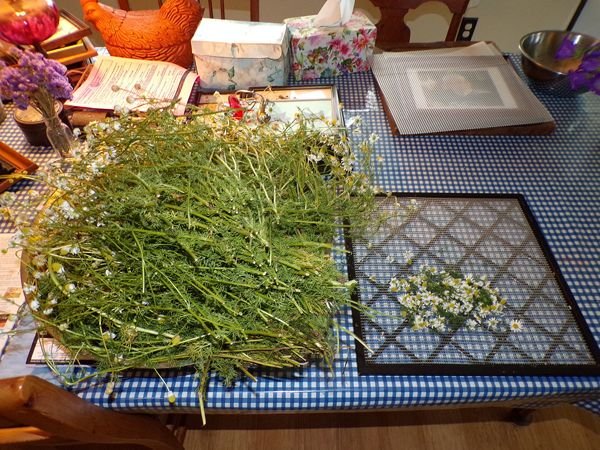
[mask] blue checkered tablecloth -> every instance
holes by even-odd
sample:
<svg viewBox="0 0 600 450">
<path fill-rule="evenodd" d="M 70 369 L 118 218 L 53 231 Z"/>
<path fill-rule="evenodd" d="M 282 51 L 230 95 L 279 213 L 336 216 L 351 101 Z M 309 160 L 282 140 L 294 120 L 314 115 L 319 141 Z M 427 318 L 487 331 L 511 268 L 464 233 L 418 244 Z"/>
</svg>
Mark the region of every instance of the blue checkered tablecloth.
<svg viewBox="0 0 600 450">
<path fill-rule="evenodd" d="M 600 97 L 589 94 L 571 98 L 550 97 L 534 90 L 556 120 L 557 128 L 553 134 L 545 136 L 473 136 L 439 135 L 399 137 L 392 135 L 375 90 L 374 81 L 370 71 L 331 79 L 315 80 L 314 84 L 335 83 L 339 89 L 346 120 L 359 115 L 363 120 L 362 131 L 355 139 L 367 138 L 372 132 L 380 136 L 375 148 L 376 172 L 374 182 L 385 191 L 448 193 L 519 193 L 524 195 L 596 340 L 600 342 L 600 163 Z M 492 402 L 514 400 L 524 405 L 536 406 L 556 402 L 576 402 L 600 413 L 600 376 L 362 376 L 358 374 L 353 339 L 342 332 L 340 350 L 332 370 L 317 363 L 311 364 L 301 370 L 280 372 L 256 371 L 257 381 L 242 380 L 232 387 L 225 387 L 215 376 L 210 380 L 205 404 L 208 409 L 274 410 L 361 409 Z M 198 379 L 192 371 L 164 371 L 163 378 L 177 397 L 176 406 L 169 405 L 166 387 L 152 372 L 133 371 L 118 382 L 113 397 L 106 396 L 104 382 L 96 380 L 84 383 L 73 388 L 81 397 L 95 404 L 120 410 L 159 412 L 199 412 Z M 31 149 L 9 121 L 0 126 L 1 139 L 36 160 L 52 155 L 44 149 Z M 10 364 L 25 364 L 16 355 L 19 351 L 26 354 L 26 344 L 11 352 L 11 343 L 0 367 Z M 351 312 L 343 311 L 338 320 L 345 327 L 352 328 Z M 48 369 L 36 367 L 34 374 L 49 376 Z M 4 232 L 8 227 L 7 223 L 0 223 Z"/>
</svg>

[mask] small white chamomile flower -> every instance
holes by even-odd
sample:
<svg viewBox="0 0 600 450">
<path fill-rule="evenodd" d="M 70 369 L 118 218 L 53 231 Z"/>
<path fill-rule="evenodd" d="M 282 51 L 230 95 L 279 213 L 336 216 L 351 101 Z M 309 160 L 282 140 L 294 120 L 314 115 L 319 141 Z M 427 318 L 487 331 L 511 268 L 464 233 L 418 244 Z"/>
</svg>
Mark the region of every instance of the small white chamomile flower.
<svg viewBox="0 0 600 450">
<path fill-rule="evenodd" d="M 22 289 L 24 293 L 28 295 L 36 291 L 37 290 L 37 286 L 36 285 L 25 283 L 27 284 L 24 284 Z"/>
<path fill-rule="evenodd" d="M 169 403 L 171 404 L 175 404 L 176 400 L 176 394 L 169 390 L 167 393 L 167 398 Z"/>
<path fill-rule="evenodd" d="M 514 319 L 516 320 L 512 320 L 509 325 L 510 330 L 514 332 L 518 332 L 522 331 L 523 327 L 522 322 L 521 320 Z"/>
</svg>

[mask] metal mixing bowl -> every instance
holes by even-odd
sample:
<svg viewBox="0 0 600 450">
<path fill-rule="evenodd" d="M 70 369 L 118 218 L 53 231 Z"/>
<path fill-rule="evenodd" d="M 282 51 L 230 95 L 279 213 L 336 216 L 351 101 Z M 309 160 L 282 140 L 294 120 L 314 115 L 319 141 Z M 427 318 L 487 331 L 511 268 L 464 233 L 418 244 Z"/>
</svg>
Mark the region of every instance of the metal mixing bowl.
<svg viewBox="0 0 600 450">
<path fill-rule="evenodd" d="M 576 91 L 572 90 L 567 76 L 568 72 L 577 68 L 582 58 L 556 59 L 555 55 L 564 39 L 568 39 L 574 43 L 576 50 L 582 50 L 600 41 L 592 36 L 579 33 L 567 31 L 546 30 L 529 33 L 521 38 L 519 46 L 522 66 L 525 74 L 533 80 L 537 88 L 551 93 L 555 95 L 576 95 L 586 90 Z"/>
</svg>

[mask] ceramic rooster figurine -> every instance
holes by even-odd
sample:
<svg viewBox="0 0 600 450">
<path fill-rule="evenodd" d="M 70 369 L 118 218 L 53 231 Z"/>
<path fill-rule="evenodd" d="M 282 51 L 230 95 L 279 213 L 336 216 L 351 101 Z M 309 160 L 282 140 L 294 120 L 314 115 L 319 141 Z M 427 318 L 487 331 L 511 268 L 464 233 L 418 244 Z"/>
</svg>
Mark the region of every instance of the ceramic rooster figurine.
<svg viewBox="0 0 600 450">
<path fill-rule="evenodd" d="M 95 0 L 80 0 L 85 20 L 92 23 L 102 36 L 110 55 L 139 59 L 158 60 L 172 62 L 184 67 L 190 66 L 193 61 L 191 46 L 191 39 L 202 17 L 203 9 L 197 0 L 165 0 L 159 10 L 126 11 L 109 7 Z"/>
</svg>

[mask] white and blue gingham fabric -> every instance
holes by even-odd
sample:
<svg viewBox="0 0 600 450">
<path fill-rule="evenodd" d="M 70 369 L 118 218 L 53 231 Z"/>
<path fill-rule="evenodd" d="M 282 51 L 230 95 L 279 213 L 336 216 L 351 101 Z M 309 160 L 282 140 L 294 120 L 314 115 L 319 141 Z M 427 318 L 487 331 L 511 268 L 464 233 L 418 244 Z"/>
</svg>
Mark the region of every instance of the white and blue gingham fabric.
<svg viewBox="0 0 600 450">
<path fill-rule="evenodd" d="M 376 172 L 374 182 L 385 191 L 445 193 L 519 193 L 524 195 L 596 340 L 600 342 L 600 147 L 600 97 L 589 94 L 571 98 L 550 97 L 534 90 L 556 120 L 557 128 L 553 134 L 545 136 L 460 136 L 456 135 L 392 136 L 387 120 L 375 91 L 374 81 L 370 71 L 331 79 L 314 80 L 313 84 L 336 84 L 343 102 L 345 120 L 358 115 L 363 121 L 361 134 L 353 135 L 355 139 L 367 139 L 372 132 L 380 137 L 375 146 Z M 340 351 L 331 370 L 316 361 L 301 370 L 276 372 L 256 371 L 257 381 L 243 379 L 232 387 L 226 387 L 214 376 L 210 379 L 204 404 L 208 409 L 271 410 L 364 409 L 489 402 L 516 400 L 535 406 L 557 402 L 577 402 L 600 413 L 600 376 L 362 376 L 358 374 L 353 339 L 342 332 Z M 120 379 L 110 397 L 106 395 L 104 382 L 97 380 L 83 383 L 73 388 L 81 397 L 98 405 L 120 410 L 144 412 L 199 412 L 198 379 L 192 371 L 168 370 L 161 375 L 177 398 L 175 406 L 168 403 L 166 386 L 150 371 L 133 371 Z M 29 148 L 13 125 L 0 124 L 1 139 L 34 159 L 42 157 L 41 150 Z M 351 312 L 343 311 L 338 318 L 342 326 L 352 328 Z M 0 223 L 4 232 L 10 228 L 6 223 Z"/>
</svg>

